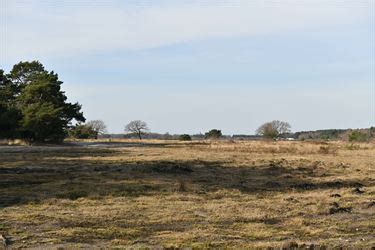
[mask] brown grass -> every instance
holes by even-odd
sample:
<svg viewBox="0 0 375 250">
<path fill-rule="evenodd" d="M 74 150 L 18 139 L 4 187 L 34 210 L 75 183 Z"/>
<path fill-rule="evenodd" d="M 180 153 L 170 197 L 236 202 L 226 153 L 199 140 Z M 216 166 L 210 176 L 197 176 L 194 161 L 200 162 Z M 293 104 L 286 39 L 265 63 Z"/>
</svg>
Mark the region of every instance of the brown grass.
<svg viewBox="0 0 375 250">
<path fill-rule="evenodd" d="M 375 144 L 349 144 L 342 142 L 283 142 L 233 141 L 196 141 L 188 142 L 149 140 L 113 140 L 97 142 L 86 142 L 80 146 L 0 146 L 0 230 L 9 240 L 10 247 L 46 247 L 51 246 L 63 248 L 90 247 L 189 247 L 198 248 L 221 247 L 278 247 L 296 244 L 300 246 L 353 247 L 375 247 L 374 233 L 375 229 Z"/>
</svg>

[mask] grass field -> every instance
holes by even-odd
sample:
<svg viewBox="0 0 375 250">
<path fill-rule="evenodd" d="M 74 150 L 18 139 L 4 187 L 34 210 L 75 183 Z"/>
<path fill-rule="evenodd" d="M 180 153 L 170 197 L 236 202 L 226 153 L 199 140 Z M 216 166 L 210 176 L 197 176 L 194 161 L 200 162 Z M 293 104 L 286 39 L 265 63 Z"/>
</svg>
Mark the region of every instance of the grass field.
<svg viewBox="0 0 375 250">
<path fill-rule="evenodd" d="M 0 146 L 0 232 L 8 238 L 7 243 L 10 247 L 63 248 L 86 247 L 172 247 L 194 247 L 198 248 L 217 247 L 278 247 L 295 246 L 316 248 L 323 247 L 345 246 L 370 248 L 375 246 L 375 144 L 350 144 L 343 142 L 286 142 L 204 141 L 188 142 L 147 140 L 143 141 L 120 140 L 109 142 L 77 142 L 61 146 Z"/>
</svg>

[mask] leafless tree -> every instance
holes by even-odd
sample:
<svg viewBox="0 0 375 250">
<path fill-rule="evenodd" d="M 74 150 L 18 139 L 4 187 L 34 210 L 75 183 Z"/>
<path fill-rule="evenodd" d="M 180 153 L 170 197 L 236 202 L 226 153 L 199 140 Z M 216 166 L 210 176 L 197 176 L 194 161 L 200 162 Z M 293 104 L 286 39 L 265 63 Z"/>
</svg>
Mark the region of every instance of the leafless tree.
<svg viewBox="0 0 375 250">
<path fill-rule="evenodd" d="M 102 120 L 93 120 L 88 122 L 85 124 L 98 134 L 100 135 L 105 133 L 107 132 L 107 128 L 105 124 Z"/>
<path fill-rule="evenodd" d="M 146 133 L 149 129 L 147 125 L 144 121 L 139 120 L 136 120 L 132 121 L 125 126 L 125 131 L 137 134 L 140 140 L 141 138 L 142 140 L 142 135 Z"/>
<path fill-rule="evenodd" d="M 283 121 L 275 120 L 274 121 L 268 122 L 259 127 L 256 131 L 257 134 L 269 138 L 276 138 L 282 134 L 290 132 L 291 127 L 289 123 Z"/>
</svg>

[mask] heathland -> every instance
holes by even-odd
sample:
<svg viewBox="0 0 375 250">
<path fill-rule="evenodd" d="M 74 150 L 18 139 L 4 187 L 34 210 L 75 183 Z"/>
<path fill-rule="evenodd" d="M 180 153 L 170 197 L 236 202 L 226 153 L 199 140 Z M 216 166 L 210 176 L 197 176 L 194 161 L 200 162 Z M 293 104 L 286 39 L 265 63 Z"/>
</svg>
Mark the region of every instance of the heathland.
<svg viewBox="0 0 375 250">
<path fill-rule="evenodd" d="M 0 231 L 7 239 L 7 245 L 15 248 L 26 247 L 133 247 L 137 248 L 144 247 L 279 247 L 284 246 L 333 247 L 337 246 L 370 247 L 375 245 L 375 143 L 284 141 L 241 141 L 229 140 L 181 142 L 177 141 L 145 140 L 80 141 L 57 146 L 0 146 Z"/>
</svg>

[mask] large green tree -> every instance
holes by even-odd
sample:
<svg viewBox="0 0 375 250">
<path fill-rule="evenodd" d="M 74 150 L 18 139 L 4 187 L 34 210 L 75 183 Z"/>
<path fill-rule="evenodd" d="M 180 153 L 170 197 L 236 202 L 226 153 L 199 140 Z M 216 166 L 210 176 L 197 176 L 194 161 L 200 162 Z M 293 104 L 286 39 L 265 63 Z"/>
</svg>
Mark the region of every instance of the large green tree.
<svg viewBox="0 0 375 250">
<path fill-rule="evenodd" d="M 1 68 L 0 71 L 0 138 L 13 138 L 17 137 L 20 123 L 21 117 L 20 111 L 17 109 L 15 99 L 16 92 L 16 87 L 4 72 Z"/>
<path fill-rule="evenodd" d="M 10 99 L 5 101 L 6 104 L 13 103 L 21 117 L 18 123 L 19 125 L 18 131 L 23 139 L 30 141 L 39 141 L 43 142 L 54 141 L 54 142 L 63 140 L 67 134 L 67 129 L 73 120 L 84 122 L 85 119 L 81 111 L 81 106 L 77 103 L 72 104 L 68 102 L 65 93 L 60 89 L 63 82 L 58 79 L 58 75 L 52 71 L 50 72 L 46 71 L 41 63 L 36 60 L 31 62 L 21 62 L 15 65 L 6 78 L 11 84 L 12 93 Z"/>
</svg>

